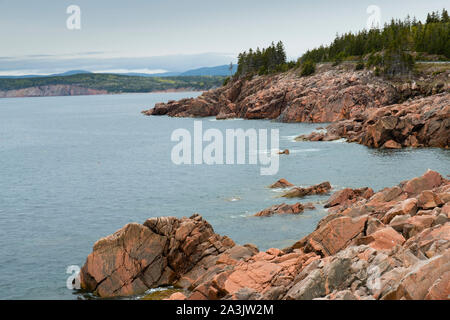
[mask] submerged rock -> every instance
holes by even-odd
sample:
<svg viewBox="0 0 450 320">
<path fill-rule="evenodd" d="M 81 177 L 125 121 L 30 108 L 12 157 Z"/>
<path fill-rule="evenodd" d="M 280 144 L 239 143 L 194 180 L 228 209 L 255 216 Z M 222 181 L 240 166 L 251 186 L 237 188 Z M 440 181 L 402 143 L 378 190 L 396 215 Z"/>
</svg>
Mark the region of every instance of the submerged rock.
<svg viewBox="0 0 450 320">
<path fill-rule="evenodd" d="M 286 149 L 283 151 L 278 152 L 279 155 L 289 155 L 290 153 L 289 149 Z"/>
<path fill-rule="evenodd" d="M 323 183 L 309 187 L 305 188 L 299 187 L 295 187 L 284 193 L 281 197 L 290 198 L 304 197 L 306 196 L 313 195 L 324 194 L 328 193 L 331 189 L 331 184 L 328 182 L 323 182 Z"/>
</svg>

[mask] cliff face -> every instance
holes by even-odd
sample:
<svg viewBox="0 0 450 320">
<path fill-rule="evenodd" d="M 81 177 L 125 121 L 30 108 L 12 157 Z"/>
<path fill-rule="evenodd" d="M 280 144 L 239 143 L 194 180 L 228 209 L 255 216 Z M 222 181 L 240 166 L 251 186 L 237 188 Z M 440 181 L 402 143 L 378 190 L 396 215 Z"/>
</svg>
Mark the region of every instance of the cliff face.
<svg viewBox="0 0 450 320">
<path fill-rule="evenodd" d="M 294 71 L 272 76 L 258 76 L 250 80 L 241 79 L 218 89 L 207 91 L 197 98 L 156 104 L 154 108 L 142 112 L 146 115 L 167 115 L 175 117 L 201 117 L 214 116 L 218 119 L 234 118 L 257 119 L 274 119 L 284 122 L 339 122 L 331 126 L 329 135 L 313 135 L 310 140 L 330 140 L 343 137 L 371 147 L 382 147 L 388 141 L 393 140 L 387 145 L 419 147 L 423 146 L 448 147 L 450 134 L 449 119 L 450 70 L 414 80 L 395 82 L 376 77 L 369 71 L 353 71 L 336 68 L 321 70 L 311 77 L 299 77 Z M 403 117 L 396 120 L 393 128 L 382 130 L 387 116 L 394 118 Z"/>
<path fill-rule="evenodd" d="M 0 98 L 19 97 L 31 97 L 54 96 L 61 96 L 84 95 L 90 95 L 105 94 L 109 93 L 105 90 L 100 90 L 92 89 L 71 85 L 48 85 L 42 86 L 32 87 L 14 90 L 0 91 Z"/>
<path fill-rule="evenodd" d="M 441 92 L 449 89 L 449 83 L 437 84 L 435 88 L 431 82 L 420 85 L 415 82 L 398 85 L 373 76 L 370 71 L 352 71 L 336 69 L 322 71 L 310 77 L 300 77 L 294 72 L 290 72 L 272 76 L 258 76 L 250 80 L 238 80 L 218 89 L 207 91 L 197 98 L 156 104 L 154 108 L 142 112 L 147 115 L 167 115 L 175 117 L 198 117 L 215 116 L 219 119 L 233 118 L 258 119 L 276 119 L 283 122 L 333 122 L 341 120 L 356 118 L 365 110 L 382 107 L 403 101 L 407 98 Z M 440 76 L 446 80 L 446 75 Z"/>
<path fill-rule="evenodd" d="M 398 149 L 404 147 L 433 147 L 448 148 L 450 144 L 450 93 L 443 93 L 423 98 L 410 100 L 401 104 L 396 104 L 376 109 L 368 109 L 356 118 L 349 120 L 345 120 L 334 123 L 328 126 L 326 132 L 314 132 L 307 136 L 300 136 L 296 140 L 323 141 L 329 141 L 344 138 L 351 142 L 356 142 L 370 147 L 377 148 Z"/>
<path fill-rule="evenodd" d="M 109 297 L 144 293 L 147 289 L 164 285 L 173 285 L 185 289 L 184 293 L 174 293 L 170 299 L 293 299 L 297 300 L 320 299 L 448 299 L 450 292 L 450 182 L 436 172 L 428 171 L 424 175 L 374 193 L 368 189 L 345 189 L 333 194 L 325 206 L 329 208 L 329 214 L 320 221 L 315 231 L 285 250 L 271 249 L 261 253 L 254 245 L 236 245 L 231 239 L 215 234 L 211 226 L 198 215 L 187 218 L 152 218 L 142 224 L 129 224 L 114 234 L 98 241 L 81 271 L 81 281 L 82 287 L 102 297 Z"/>
</svg>

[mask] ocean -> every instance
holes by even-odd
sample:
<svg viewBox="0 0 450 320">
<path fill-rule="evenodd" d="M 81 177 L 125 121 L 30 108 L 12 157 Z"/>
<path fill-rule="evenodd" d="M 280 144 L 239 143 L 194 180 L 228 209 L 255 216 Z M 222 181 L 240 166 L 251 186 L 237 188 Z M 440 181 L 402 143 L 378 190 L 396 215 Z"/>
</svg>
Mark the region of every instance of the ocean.
<svg viewBox="0 0 450 320">
<path fill-rule="evenodd" d="M 335 191 L 347 187 L 371 187 L 376 191 L 422 174 L 429 168 L 446 175 L 450 173 L 450 150 L 435 149 L 376 150 L 340 140 L 332 142 L 294 142 L 297 135 L 309 133 L 323 124 L 287 124 L 264 120 L 235 120 L 217 121 L 213 118 L 196 119 L 142 116 L 139 112 L 159 102 L 197 96 L 198 92 L 80 96 L 0 99 L 0 299 L 80 299 L 82 295 L 66 288 L 67 266 L 82 266 L 95 241 L 116 231 L 129 222 L 143 223 L 147 218 L 162 216 L 189 216 L 198 212 L 211 223 L 217 233 L 231 237 L 238 244 L 253 243 L 263 250 L 273 247 L 285 248 L 314 230 L 318 221 L 328 213 L 322 207 L 328 196 L 313 196 L 302 199 L 280 199 L 281 190 L 268 190 L 267 186 L 283 177 L 299 187 L 330 181 Z M 279 172 L 273 176 L 261 176 L 259 165 L 175 165 L 171 159 L 171 150 L 177 144 L 170 139 L 175 129 L 193 130 L 195 120 L 201 120 L 203 129 L 214 128 L 223 132 L 227 129 L 279 129 L 281 150 L 290 149 L 290 155 L 280 157 Z M 257 218 L 251 215 L 270 206 L 284 202 L 293 203 L 298 202 L 315 202 L 316 208 L 302 214 Z"/>
</svg>

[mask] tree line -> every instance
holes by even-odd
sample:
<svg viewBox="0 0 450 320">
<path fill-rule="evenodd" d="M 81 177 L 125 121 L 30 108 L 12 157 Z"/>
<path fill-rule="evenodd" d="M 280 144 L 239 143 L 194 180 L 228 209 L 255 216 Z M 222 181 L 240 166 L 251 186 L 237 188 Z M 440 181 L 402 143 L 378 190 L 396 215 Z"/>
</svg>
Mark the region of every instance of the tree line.
<svg viewBox="0 0 450 320">
<path fill-rule="evenodd" d="M 386 50 L 395 51 L 407 51 L 440 55 L 450 60 L 450 22 L 449 15 L 446 9 L 442 9 L 442 13 L 436 12 L 428 14 L 426 22 L 424 23 L 408 16 L 405 20 L 392 20 L 381 29 L 364 30 L 356 33 L 348 33 L 341 35 L 337 35 L 332 44 L 307 51 L 300 59 L 303 61 L 310 60 L 316 62 L 328 62 L 333 61 L 338 62 L 344 58 L 362 56 L 379 52 Z"/>
<path fill-rule="evenodd" d="M 272 43 L 269 47 L 261 49 L 258 47 L 256 50 L 250 49 L 238 55 L 238 66 L 236 74 L 237 77 L 252 74 L 257 74 L 261 75 L 279 72 L 286 71 L 295 64 L 295 62 L 287 63 L 287 58 L 284 46 L 281 40 L 276 44 Z"/>
<path fill-rule="evenodd" d="M 328 46 L 321 46 L 313 50 L 309 50 L 299 58 L 297 62 L 291 61 L 287 62 L 284 46 L 280 40 L 276 45 L 272 43 L 268 48 L 244 51 L 238 55 L 238 68 L 234 78 L 258 74 L 262 75 L 286 71 L 295 67 L 301 67 L 301 75 L 306 76 L 315 72 L 315 63 L 332 62 L 336 65 L 346 59 L 353 59 L 358 60 L 357 69 L 361 69 L 365 67 L 375 67 L 377 72 L 391 76 L 411 72 L 416 59 L 426 59 L 425 54 L 437 55 L 443 60 L 450 60 L 450 19 L 447 10 L 443 9 L 441 13 L 437 11 L 428 14 L 425 23 L 409 16 L 403 20 L 392 20 L 379 30 L 375 28 L 354 33 L 351 32 L 336 36 L 335 40 Z M 411 56 L 413 52 L 417 53 L 416 57 Z"/>
<path fill-rule="evenodd" d="M 92 73 L 88 74 L 79 74 L 67 76 L 58 76 L 14 79 L 0 79 L 0 91 L 15 90 L 32 87 L 55 85 L 70 85 L 100 90 L 105 90 L 111 93 L 134 92 L 148 92 L 175 89 L 189 88 L 195 90 L 208 90 L 215 87 L 219 87 L 223 82 L 224 76 L 186 76 L 164 77 L 150 77 L 132 76 L 109 74 L 99 74 Z"/>
</svg>

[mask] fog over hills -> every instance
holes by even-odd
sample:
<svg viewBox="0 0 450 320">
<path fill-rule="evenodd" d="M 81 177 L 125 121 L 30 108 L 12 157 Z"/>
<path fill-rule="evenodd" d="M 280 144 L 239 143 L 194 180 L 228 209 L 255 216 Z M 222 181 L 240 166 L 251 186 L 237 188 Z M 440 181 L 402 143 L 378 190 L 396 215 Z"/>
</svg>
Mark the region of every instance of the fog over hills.
<svg viewBox="0 0 450 320">
<path fill-rule="evenodd" d="M 192 75 L 229 75 L 228 69 L 230 62 L 237 63 L 236 58 L 237 54 L 213 53 L 189 54 L 181 54 L 161 56 L 137 57 L 117 57 L 105 52 L 97 52 L 91 53 L 86 52 L 68 55 L 39 55 L 15 57 L 0 56 L 0 77 L 17 78 L 29 77 L 62 75 L 91 72 L 96 73 L 104 73 L 149 76 L 176 76 L 186 72 Z"/>
</svg>

